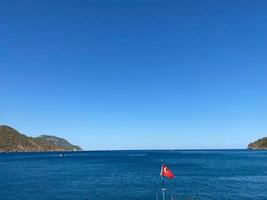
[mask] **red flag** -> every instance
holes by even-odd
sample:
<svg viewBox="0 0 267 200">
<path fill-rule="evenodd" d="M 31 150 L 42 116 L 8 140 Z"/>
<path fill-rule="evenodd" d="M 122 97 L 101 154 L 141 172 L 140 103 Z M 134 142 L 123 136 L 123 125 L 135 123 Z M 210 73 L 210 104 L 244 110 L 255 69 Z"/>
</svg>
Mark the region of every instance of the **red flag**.
<svg viewBox="0 0 267 200">
<path fill-rule="evenodd" d="M 170 179 L 174 178 L 174 175 L 173 174 L 168 168 L 165 164 L 162 164 L 160 175 L 161 177 L 164 176 Z"/>
</svg>

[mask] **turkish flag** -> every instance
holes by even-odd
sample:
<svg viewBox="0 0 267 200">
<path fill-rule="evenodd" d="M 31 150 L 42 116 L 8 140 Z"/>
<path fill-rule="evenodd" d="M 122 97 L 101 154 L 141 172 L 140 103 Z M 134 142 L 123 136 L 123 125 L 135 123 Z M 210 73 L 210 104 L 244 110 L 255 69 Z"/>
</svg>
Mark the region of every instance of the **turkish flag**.
<svg viewBox="0 0 267 200">
<path fill-rule="evenodd" d="M 163 176 L 169 178 L 170 179 L 174 178 L 174 175 L 173 174 L 168 168 L 165 164 L 162 164 L 160 175 L 162 178 Z"/>
</svg>

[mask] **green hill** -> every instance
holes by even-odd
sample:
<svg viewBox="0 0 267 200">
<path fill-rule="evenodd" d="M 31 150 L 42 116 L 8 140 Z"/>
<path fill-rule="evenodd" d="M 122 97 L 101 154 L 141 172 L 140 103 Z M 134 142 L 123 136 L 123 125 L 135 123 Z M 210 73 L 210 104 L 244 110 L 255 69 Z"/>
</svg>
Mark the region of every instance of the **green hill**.
<svg viewBox="0 0 267 200">
<path fill-rule="evenodd" d="M 267 149 L 267 137 L 263 137 L 265 138 L 262 138 L 256 141 L 251 143 L 248 145 L 248 149 Z"/>
<path fill-rule="evenodd" d="M 36 138 L 26 136 L 26 135 L 20 133 L 16 130 L 10 127 L 5 125 L 1 125 L 0 128 L 0 152 L 27 152 L 48 151 L 58 151 L 81 150 L 81 148 L 77 146 L 71 144 L 67 141 L 64 139 L 53 136 L 49 136 L 45 137 L 41 136 Z"/>
<path fill-rule="evenodd" d="M 79 146 L 73 145 L 66 140 L 65 139 L 54 136 L 45 135 L 41 135 L 41 136 L 34 138 L 37 140 L 43 142 L 52 146 L 58 146 L 64 148 L 65 150 L 69 150 L 78 151 L 82 150 Z"/>
</svg>

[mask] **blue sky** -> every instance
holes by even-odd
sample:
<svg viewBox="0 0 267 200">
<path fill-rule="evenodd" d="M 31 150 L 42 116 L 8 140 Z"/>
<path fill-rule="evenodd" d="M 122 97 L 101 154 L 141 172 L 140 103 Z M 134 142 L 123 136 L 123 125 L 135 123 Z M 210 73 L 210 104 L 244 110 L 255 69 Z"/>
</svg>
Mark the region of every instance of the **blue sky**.
<svg viewBox="0 0 267 200">
<path fill-rule="evenodd" d="M 206 0 L 162 1 L 142 0 L 126 1 L 122 0 L 56 1 L 14 1 L 0 0 L 0 7 L 0 124 L 7 124 L 28 135 L 35 136 L 42 134 L 51 134 L 66 138 L 86 149 L 155 149 L 164 148 L 168 149 L 225 148 L 245 148 L 250 141 L 267 135 L 267 22 L 267 1 L 226 0 L 220 1 Z"/>
</svg>

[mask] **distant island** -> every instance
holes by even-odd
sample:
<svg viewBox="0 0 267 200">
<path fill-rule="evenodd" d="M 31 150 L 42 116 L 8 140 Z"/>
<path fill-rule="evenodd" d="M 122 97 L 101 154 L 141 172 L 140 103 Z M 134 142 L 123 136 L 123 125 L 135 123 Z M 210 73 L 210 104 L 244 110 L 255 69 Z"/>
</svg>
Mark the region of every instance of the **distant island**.
<svg viewBox="0 0 267 200">
<path fill-rule="evenodd" d="M 256 141 L 251 143 L 248 145 L 248 149 L 256 150 L 257 149 L 267 149 L 267 137 L 263 137 L 265 138 L 262 138 Z"/>
<path fill-rule="evenodd" d="M 16 130 L 15 129 L 5 125 L 1 125 L 0 128 L 0 152 L 32 152 L 53 151 L 82 151 L 81 147 L 74 145 L 73 145 L 66 140 L 62 138 L 56 137 L 57 136 L 42 135 L 38 137 L 29 137 L 25 135 L 20 133 Z"/>
</svg>

